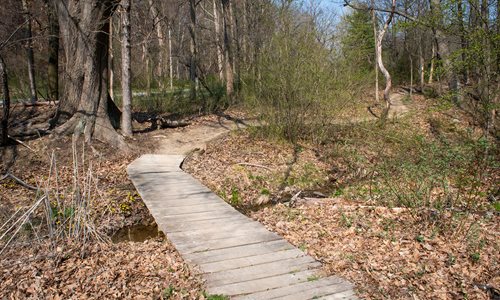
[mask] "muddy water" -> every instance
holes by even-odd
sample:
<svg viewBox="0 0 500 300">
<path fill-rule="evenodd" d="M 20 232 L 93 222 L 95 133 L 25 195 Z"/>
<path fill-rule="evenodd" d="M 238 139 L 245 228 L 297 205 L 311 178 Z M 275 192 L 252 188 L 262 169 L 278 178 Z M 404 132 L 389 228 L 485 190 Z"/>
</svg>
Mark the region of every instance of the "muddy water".
<svg viewBox="0 0 500 300">
<path fill-rule="evenodd" d="M 111 238 L 113 243 L 128 242 L 143 242 L 149 239 L 159 237 L 164 237 L 164 235 L 158 228 L 157 224 L 148 225 L 138 224 L 136 225 L 128 226 L 122 228 L 114 234 Z"/>
</svg>

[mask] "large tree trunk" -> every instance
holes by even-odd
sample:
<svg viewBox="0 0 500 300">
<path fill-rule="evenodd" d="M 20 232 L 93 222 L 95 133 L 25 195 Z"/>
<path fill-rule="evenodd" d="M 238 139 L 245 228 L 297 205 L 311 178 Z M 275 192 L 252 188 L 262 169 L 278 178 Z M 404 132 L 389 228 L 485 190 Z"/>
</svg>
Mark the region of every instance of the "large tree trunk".
<svg viewBox="0 0 500 300">
<path fill-rule="evenodd" d="M 223 69 L 224 71 L 223 60 L 222 45 L 220 39 L 221 34 L 220 27 L 220 20 L 218 12 L 217 4 L 216 0 L 213 0 L 213 9 L 214 19 L 215 33 L 216 51 L 217 55 L 218 69 L 219 79 L 224 82 L 224 76 Z"/>
<path fill-rule="evenodd" d="M 231 41 L 232 41 L 230 23 L 231 25 L 230 10 L 230 4 L 229 0 L 222 0 L 223 14 L 224 41 L 224 57 L 225 67 L 224 65 L 226 80 L 226 93 L 228 98 L 231 103 L 233 99 L 234 89 L 233 59 Z"/>
<path fill-rule="evenodd" d="M 457 92 L 459 87 L 458 84 L 458 79 L 452 65 L 451 57 L 450 56 L 451 54 L 448 43 L 448 39 L 442 28 L 443 28 L 443 17 L 440 0 L 430 0 L 430 8 L 433 15 L 436 21 L 436 25 L 433 29 L 437 45 L 437 52 L 439 56 L 443 63 L 445 74 L 450 92 L 454 94 L 453 99 L 456 104 L 458 104 L 459 100 Z"/>
<path fill-rule="evenodd" d="M 130 35 L 131 33 L 130 18 L 131 0 L 121 0 L 122 11 L 121 15 L 122 19 L 122 43 L 121 47 L 122 65 L 122 79 L 121 83 L 122 89 L 122 110 L 121 127 L 123 135 L 128 136 L 132 136 L 131 101 L 132 103 L 131 76 L 131 54 Z"/>
<path fill-rule="evenodd" d="M 32 20 L 26 0 L 22 0 L 23 13 L 25 17 L 26 27 L 26 47 L 27 53 L 28 71 L 30 91 L 31 102 L 37 102 L 37 94 L 35 72 L 35 68 L 33 47 L 32 34 Z"/>
<path fill-rule="evenodd" d="M 59 99 L 59 91 L 58 87 L 59 75 L 59 62 L 59 24 L 57 19 L 57 15 L 54 6 L 49 2 L 47 3 L 48 17 L 49 34 L 48 45 L 48 65 L 47 70 L 48 92 L 49 100 L 55 101 Z"/>
<path fill-rule="evenodd" d="M 64 97 L 60 102 L 60 109 L 64 109 L 71 117 L 67 122 L 54 131 L 59 135 L 65 134 L 84 135 L 85 141 L 89 142 L 94 138 L 110 144 L 116 147 L 128 148 L 122 136 L 117 133 L 111 122 L 108 108 L 110 100 L 108 90 L 108 70 L 109 22 L 117 4 L 111 0 L 52 0 L 57 10 L 61 32 L 61 38 L 66 52 L 65 89 Z"/>
<path fill-rule="evenodd" d="M 2 131 L 1 142 L 2 145 L 7 145 L 9 137 L 8 136 L 8 127 L 10 108 L 10 98 L 8 82 L 8 77 L 7 73 L 6 66 L 2 57 L 0 55 L 0 81 L 2 90 L 3 98 L 3 113 L 1 121 L 1 127 Z"/>
</svg>

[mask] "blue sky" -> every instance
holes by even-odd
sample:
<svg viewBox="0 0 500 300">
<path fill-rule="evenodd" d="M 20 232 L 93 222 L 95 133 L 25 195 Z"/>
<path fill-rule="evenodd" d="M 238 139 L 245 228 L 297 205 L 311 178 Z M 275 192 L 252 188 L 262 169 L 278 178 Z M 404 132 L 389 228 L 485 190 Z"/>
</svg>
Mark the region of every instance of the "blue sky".
<svg viewBox="0 0 500 300">
<path fill-rule="evenodd" d="M 327 10 L 334 10 L 338 15 L 342 15 L 345 10 L 345 9 L 343 5 L 344 1 L 342 0 L 317 0 L 315 1 L 320 1 L 320 5 Z"/>
</svg>

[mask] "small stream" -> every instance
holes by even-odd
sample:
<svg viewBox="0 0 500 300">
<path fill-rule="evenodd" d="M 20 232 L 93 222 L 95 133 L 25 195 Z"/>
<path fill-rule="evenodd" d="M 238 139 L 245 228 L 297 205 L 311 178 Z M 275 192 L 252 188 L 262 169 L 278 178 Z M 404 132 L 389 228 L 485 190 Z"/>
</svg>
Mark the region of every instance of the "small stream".
<svg viewBox="0 0 500 300">
<path fill-rule="evenodd" d="M 128 242 L 143 242 L 149 239 L 160 237 L 165 237 L 164 232 L 159 231 L 158 227 L 156 223 L 149 225 L 140 224 L 128 226 L 122 228 L 115 233 L 111 238 L 113 243 Z"/>
</svg>

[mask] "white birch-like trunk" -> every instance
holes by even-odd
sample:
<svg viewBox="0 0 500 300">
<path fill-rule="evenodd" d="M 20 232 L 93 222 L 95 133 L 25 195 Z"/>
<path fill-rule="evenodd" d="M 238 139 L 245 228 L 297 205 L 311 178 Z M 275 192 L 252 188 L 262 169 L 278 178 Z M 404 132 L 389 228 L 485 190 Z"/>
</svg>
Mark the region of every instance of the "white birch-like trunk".
<svg viewBox="0 0 500 300">
<path fill-rule="evenodd" d="M 173 90 L 173 65 L 172 46 L 172 40 L 171 33 L 171 29 L 169 26 L 168 31 L 168 35 L 169 53 L 169 72 L 170 90 L 174 91 Z"/>
<path fill-rule="evenodd" d="M 130 18 L 131 0 L 121 0 L 122 12 L 122 43 L 121 47 L 122 61 L 122 80 L 121 84 L 122 90 L 122 107 L 121 124 L 122 134 L 126 136 L 132 136 L 132 130 L 131 105 L 132 100 L 131 81 L 131 61 L 130 28 Z"/>
<path fill-rule="evenodd" d="M 387 69 L 385 68 L 382 57 L 382 45 L 383 39 L 388 28 L 392 20 L 394 13 L 396 5 L 396 0 L 392 0 L 392 5 L 391 12 L 382 29 L 378 34 L 376 47 L 377 49 L 377 59 L 378 65 L 386 80 L 386 86 L 384 90 L 384 98 L 386 106 L 382 115 L 382 119 L 384 120 L 386 119 L 391 105 L 390 98 L 390 93 L 392 86 L 392 81 L 391 76 Z"/>
</svg>

